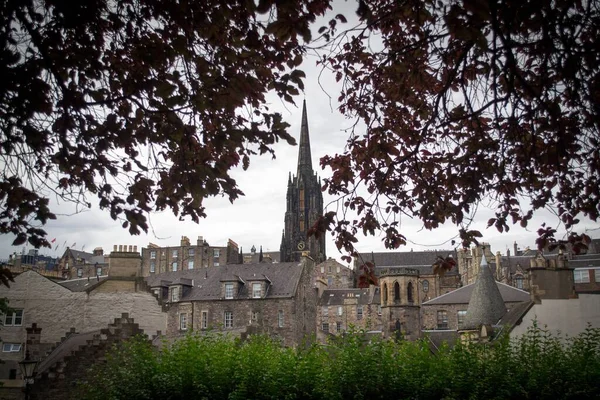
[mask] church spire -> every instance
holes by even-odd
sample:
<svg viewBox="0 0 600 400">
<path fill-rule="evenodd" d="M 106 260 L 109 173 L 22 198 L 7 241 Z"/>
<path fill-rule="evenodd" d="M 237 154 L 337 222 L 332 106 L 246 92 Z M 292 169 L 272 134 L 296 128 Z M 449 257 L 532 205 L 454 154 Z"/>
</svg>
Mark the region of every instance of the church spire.
<svg viewBox="0 0 600 400">
<path fill-rule="evenodd" d="M 312 174 L 312 169 L 311 154 L 309 136 L 308 124 L 306 106 L 306 102 L 304 99 L 303 104 L 301 127 L 300 136 L 299 148 L 298 165 L 298 169 L 297 174 L 299 177 L 302 171 L 308 171 Z"/>
</svg>

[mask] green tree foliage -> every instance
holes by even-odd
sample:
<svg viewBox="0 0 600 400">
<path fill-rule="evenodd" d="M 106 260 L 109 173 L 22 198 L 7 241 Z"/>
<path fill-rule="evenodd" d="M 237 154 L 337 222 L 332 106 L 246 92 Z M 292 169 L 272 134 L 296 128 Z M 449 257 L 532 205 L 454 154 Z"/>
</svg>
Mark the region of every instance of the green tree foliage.
<svg viewBox="0 0 600 400">
<path fill-rule="evenodd" d="M 534 326 L 526 335 L 512 341 L 505 337 L 490 345 L 457 345 L 452 348 L 444 346 L 434 355 L 426 340 L 418 342 L 368 341 L 363 333 L 355 332 L 334 340 L 326 346 L 314 345 L 301 346 L 295 349 L 282 347 L 280 343 L 265 337 L 254 337 L 243 343 L 225 336 L 189 336 L 157 351 L 147 341 L 138 339 L 127 342 L 114 350 L 105 363 L 98 365 L 88 373 L 89 379 L 80 385 L 74 397 L 88 400 L 149 399 L 371 399 L 542 399 L 596 399 L 600 394 L 600 330 L 588 329 L 578 337 L 564 340 Z"/>
<path fill-rule="evenodd" d="M 364 123 L 365 128 L 354 129 L 343 152 L 323 157 L 320 164 L 331 169 L 332 177 L 325 180 L 325 188 L 331 195 L 340 196 L 344 207 L 355 210 L 359 217 L 355 221 L 329 212 L 319 226 L 327 225 L 336 235 L 338 248 L 353 252 L 357 233 L 372 234 L 383 232 L 385 247 L 396 248 L 407 242 L 399 223 L 402 215 L 422 221 L 424 229 L 434 229 L 446 222 L 457 224 L 463 244 L 475 243 L 482 233 L 468 228 L 478 204 L 490 204 L 496 215 L 487 223 L 502 232 L 517 223 L 525 228 L 537 209 L 552 208 L 569 232 L 578 222 L 581 214 L 597 222 L 600 215 L 600 56 L 598 51 L 600 18 L 600 3 L 596 1 L 568 0 L 446 0 L 358 0 L 359 25 L 340 28 L 341 15 L 319 31 L 326 42 L 318 48 L 324 53 L 322 63 L 334 72 L 342 87 L 339 99 L 341 112 Z M 542 226 L 539 231 L 538 248 L 553 243 L 553 229 Z M 576 252 L 585 250 L 588 236 L 574 234 L 568 238 Z"/>
<path fill-rule="evenodd" d="M 97 203 L 134 235 L 148 228 L 146 214 L 153 210 L 171 209 L 175 215 L 196 221 L 205 215 L 203 199 L 221 194 L 232 201 L 243 194 L 228 172 L 239 163 L 247 168 L 251 154 L 273 153 L 272 145 L 279 140 L 294 143 L 280 114 L 268 110 L 264 96 L 271 90 L 290 103 L 303 87 L 304 73 L 297 68 L 303 61 L 303 43 L 311 40 L 309 24 L 326 11 L 328 1 L 288 2 L 237 0 L 176 1 L 172 0 L 100 0 L 77 2 L 58 0 L 7 0 L 0 3 L 0 164 L 0 233 L 16 234 L 15 246 L 27 242 L 36 247 L 49 245 L 41 226 L 56 215 L 49 209 L 49 196 L 89 206 L 88 195 L 97 196 Z"/>
</svg>

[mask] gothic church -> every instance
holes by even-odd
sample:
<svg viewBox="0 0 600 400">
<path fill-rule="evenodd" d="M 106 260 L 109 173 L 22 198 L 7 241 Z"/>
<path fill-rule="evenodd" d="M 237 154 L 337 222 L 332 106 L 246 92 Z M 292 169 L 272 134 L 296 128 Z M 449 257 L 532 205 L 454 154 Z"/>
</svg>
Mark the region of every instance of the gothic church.
<svg viewBox="0 0 600 400">
<path fill-rule="evenodd" d="M 305 100 L 303 104 L 297 171 L 296 176 L 289 175 L 287 193 L 287 202 L 284 225 L 280 250 L 280 262 L 299 261 L 301 254 L 307 254 L 318 264 L 326 259 L 325 240 L 325 234 L 318 238 L 312 236 L 307 238 L 307 232 L 323 214 L 323 199 L 320 180 L 312 168 L 311 154 L 306 105 Z"/>
</svg>

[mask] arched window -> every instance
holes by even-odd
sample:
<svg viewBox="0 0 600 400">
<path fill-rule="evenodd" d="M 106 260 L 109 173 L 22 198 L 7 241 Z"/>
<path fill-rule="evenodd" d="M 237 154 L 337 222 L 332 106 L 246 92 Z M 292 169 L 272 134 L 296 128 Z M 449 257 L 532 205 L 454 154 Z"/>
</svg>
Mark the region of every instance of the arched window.
<svg viewBox="0 0 600 400">
<path fill-rule="evenodd" d="M 394 285 L 394 301 L 399 301 L 400 299 L 400 286 L 398 282 L 395 282 Z"/>
<path fill-rule="evenodd" d="M 409 282 L 407 286 L 407 296 L 409 304 L 414 302 L 413 295 L 413 286 L 412 282 Z"/>
<path fill-rule="evenodd" d="M 383 303 L 386 304 L 388 300 L 388 290 L 387 285 L 388 284 L 384 283 L 383 288 Z"/>
</svg>

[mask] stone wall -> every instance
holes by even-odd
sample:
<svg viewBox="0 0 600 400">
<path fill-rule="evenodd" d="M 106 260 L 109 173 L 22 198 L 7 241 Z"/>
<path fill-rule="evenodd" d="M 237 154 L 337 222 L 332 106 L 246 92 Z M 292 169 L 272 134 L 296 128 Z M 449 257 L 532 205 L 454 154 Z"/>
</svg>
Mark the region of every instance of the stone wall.
<svg viewBox="0 0 600 400">
<path fill-rule="evenodd" d="M 50 280 L 34 272 L 30 271 L 18 276 L 9 288 L 0 286 L 0 297 L 7 297 L 12 308 L 24 310 L 22 326 L 3 327 L 2 334 L 2 341 L 20 343 L 25 336 L 25 327 L 35 323 L 43 329 L 45 342 L 53 343 L 59 341 L 65 332 L 74 327 L 79 333 L 102 328 L 124 312 L 140 321 L 140 326 L 148 335 L 154 335 L 159 330 L 164 331 L 166 327 L 166 315 L 154 296 L 150 292 L 117 293 L 113 291 L 105 292 L 99 289 L 106 284 L 110 286 L 117 283 L 107 281 L 101 284 L 97 289 L 90 292 L 73 292 Z"/>
</svg>

